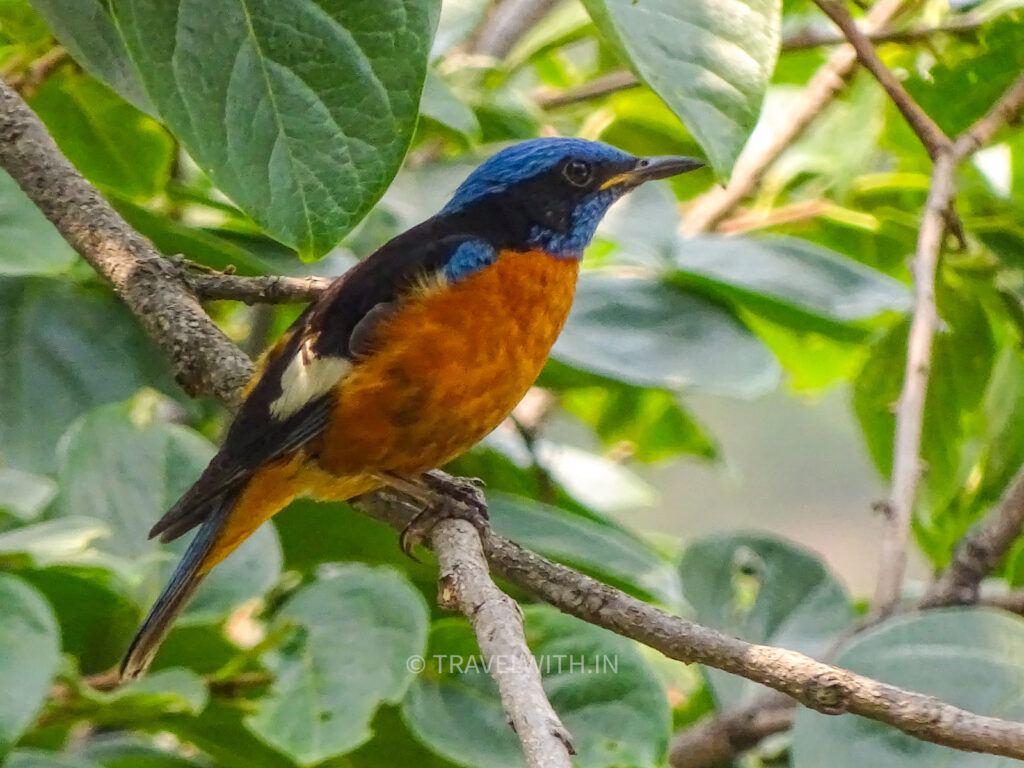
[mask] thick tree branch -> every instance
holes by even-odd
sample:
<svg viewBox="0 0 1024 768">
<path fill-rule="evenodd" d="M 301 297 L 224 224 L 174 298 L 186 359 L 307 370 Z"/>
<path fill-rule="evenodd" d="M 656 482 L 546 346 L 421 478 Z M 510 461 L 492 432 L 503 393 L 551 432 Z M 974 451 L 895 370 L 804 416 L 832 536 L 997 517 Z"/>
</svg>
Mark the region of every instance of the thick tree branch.
<svg viewBox="0 0 1024 768">
<path fill-rule="evenodd" d="M 106 278 L 172 362 L 179 382 L 191 396 L 211 394 L 232 405 L 252 371 L 252 363 L 213 323 L 179 277 L 175 266 L 159 254 L 147 240 L 132 229 L 62 155 L 45 128 L 10 86 L 0 80 L 0 163 L 67 241 L 101 275 Z"/>
<path fill-rule="evenodd" d="M 820 9 L 839 27 L 856 52 L 858 58 L 882 86 L 921 141 L 932 159 L 936 160 L 940 153 L 947 151 L 951 148 L 950 140 L 932 119 L 916 103 L 881 60 L 868 36 L 861 31 L 840 0 L 814 0 Z"/>
<path fill-rule="evenodd" d="M 757 145 L 748 144 L 740 156 L 726 187 L 716 187 L 695 200 L 687 212 L 682 227 L 684 234 L 695 234 L 712 230 L 743 200 L 753 192 L 766 170 L 793 142 L 797 140 L 831 101 L 844 87 L 855 69 L 857 58 L 852 46 L 844 45 L 835 52 L 827 63 L 820 68 L 810 81 L 798 100 L 788 112 L 786 120 L 776 128 L 770 136 Z M 901 7 L 905 0 L 878 0 L 867 15 L 864 30 L 871 32 L 882 29 Z"/>
<path fill-rule="evenodd" d="M 549 703 L 543 690 L 540 672 L 525 640 L 522 614 L 517 604 L 493 584 L 478 533 L 470 522 L 453 519 L 443 521 L 434 527 L 430 539 L 440 565 L 439 603 L 442 607 L 460 610 L 472 624 L 483 657 L 498 686 L 506 713 L 523 746 L 527 767 L 532 768 L 571 768 L 571 755 L 575 754 L 570 735 Z"/>
<path fill-rule="evenodd" d="M 1024 724 L 973 714 L 927 696 L 876 681 L 784 649 L 748 643 L 671 615 L 571 569 L 552 562 L 492 533 L 484 538 L 483 547 L 493 571 L 560 610 L 649 646 L 674 659 L 716 667 L 778 690 L 809 707 L 828 714 L 848 712 L 886 723 L 918 738 L 959 749 L 1024 758 Z M 0 85 L 0 163 L 86 259 L 107 277 L 181 370 L 189 371 L 227 404 L 235 402 L 249 361 L 219 333 L 211 331 L 212 324 L 186 289 L 175 269 L 125 224 L 59 154 L 40 123 L 9 88 Z M 357 507 L 376 517 L 402 528 L 418 510 L 399 495 L 385 490 L 356 500 Z M 155 305 L 142 300 L 137 292 L 160 294 L 162 298 Z M 71 209 L 84 204 L 96 223 Z M 144 313 L 157 310 L 163 320 L 155 322 Z M 142 270 L 148 277 L 143 282 L 133 277 Z"/>
</svg>

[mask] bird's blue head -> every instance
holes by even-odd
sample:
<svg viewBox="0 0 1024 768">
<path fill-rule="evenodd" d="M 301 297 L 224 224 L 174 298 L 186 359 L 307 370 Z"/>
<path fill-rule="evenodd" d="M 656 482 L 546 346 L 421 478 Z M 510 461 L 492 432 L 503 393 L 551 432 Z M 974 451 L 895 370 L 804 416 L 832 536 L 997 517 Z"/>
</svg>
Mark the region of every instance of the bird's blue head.
<svg viewBox="0 0 1024 768">
<path fill-rule="evenodd" d="M 645 181 L 668 177 L 701 167 L 704 162 L 691 158 L 674 156 L 639 158 L 603 143 L 573 138 L 541 138 L 523 142 L 502 150 L 481 164 L 459 187 L 440 215 L 487 224 L 504 247 L 519 249 L 540 249 L 562 258 L 581 258 L 606 210 L 621 196 Z"/>
</svg>

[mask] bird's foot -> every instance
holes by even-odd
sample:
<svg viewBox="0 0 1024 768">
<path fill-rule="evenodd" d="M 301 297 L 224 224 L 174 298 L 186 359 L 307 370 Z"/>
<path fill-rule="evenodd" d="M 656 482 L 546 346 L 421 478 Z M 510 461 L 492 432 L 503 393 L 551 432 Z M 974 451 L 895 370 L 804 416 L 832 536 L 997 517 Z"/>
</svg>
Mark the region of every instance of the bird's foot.
<svg viewBox="0 0 1024 768">
<path fill-rule="evenodd" d="M 404 528 L 399 539 L 403 552 L 411 558 L 418 561 L 414 554 L 414 548 L 429 536 L 435 525 L 446 519 L 463 519 L 471 522 L 483 538 L 489 533 L 487 506 L 481 488 L 481 481 L 474 479 L 459 478 L 434 470 L 412 480 L 390 476 L 386 477 L 386 482 L 400 492 L 416 500 L 424 507 Z"/>
</svg>

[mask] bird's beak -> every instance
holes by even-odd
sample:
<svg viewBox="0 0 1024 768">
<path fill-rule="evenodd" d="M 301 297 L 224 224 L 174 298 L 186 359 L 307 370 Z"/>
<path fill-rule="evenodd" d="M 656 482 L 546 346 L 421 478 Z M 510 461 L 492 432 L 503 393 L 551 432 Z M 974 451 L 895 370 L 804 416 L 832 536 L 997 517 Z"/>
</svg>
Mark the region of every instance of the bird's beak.
<svg viewBox="0 0 1024 768">
<path fill-rule="evenodd" d="M 634 187 L 648 181 L 661 179 L 681 174 L 704 167 L 705 163 L 699 159 L 683 156 L 656 156 L 639 158 L 633 168 L 615 175 L 602 184 L 600 188 L 605 189 L 618 184 L 624 184 Z"/>
</svg>

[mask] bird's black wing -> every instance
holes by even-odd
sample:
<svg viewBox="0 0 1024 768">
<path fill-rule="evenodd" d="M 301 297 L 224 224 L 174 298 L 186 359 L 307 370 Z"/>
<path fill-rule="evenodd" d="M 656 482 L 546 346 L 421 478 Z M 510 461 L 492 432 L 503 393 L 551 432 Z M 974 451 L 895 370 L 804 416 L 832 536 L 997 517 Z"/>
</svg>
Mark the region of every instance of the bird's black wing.
<svg viewBox="0 0 1024 768">
<path fill-rule="evenodd" d="M 221 448 L 193 486 L 162 516 L 149 533 L 169 542 L 203 521 L 224 494 L 236 493 L 257 469 L 296 450 L 325 430 L 330 417 L 334 386 L 372 345 L 373 326 L 393 311 L 404 293 L 423 276 L 442 270 L 450 256 L 469 236 L 445 232 L 436 220 L 429 220 L 389 242 L 333 282 L 323 295 L 306 309 L 264 359 L 263 368 L 232 423 Z"/>
</svg>

